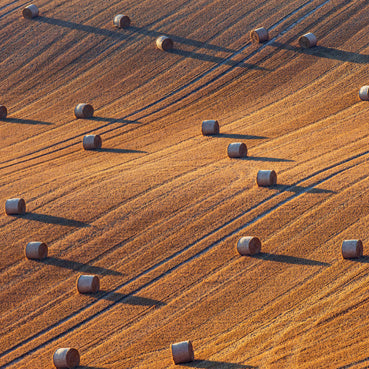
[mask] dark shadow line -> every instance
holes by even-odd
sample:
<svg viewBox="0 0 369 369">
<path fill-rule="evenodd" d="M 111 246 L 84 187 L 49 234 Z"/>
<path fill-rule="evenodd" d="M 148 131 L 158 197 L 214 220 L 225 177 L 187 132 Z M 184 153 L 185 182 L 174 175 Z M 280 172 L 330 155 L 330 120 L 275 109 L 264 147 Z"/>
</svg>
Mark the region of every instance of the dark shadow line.
<svg viewBox="0 0 369 369">
<path fill-rule="evenodd" d="M 270 253 L 263 252 L 254 255 L 250 257 L 264 260 L 273 261 L 290 264 L 301 265 L 322 266 L 330 266 L 330 263 L 323 262 L 304 258 L 291 256 L 287 255 L 272 254 Z"/>
<path fill-rule="evenodd" d="M 79 366 L 75 368 L 80 369 L 108 369 L 106 368 L 100 367 L 90 366 Z"/>
<path fill-rule="evenodd" d="M 351 260 L 355 262 L 364 263 L 369 263 L 369 256 L 363 256 L 359 258 L 354 258 L 348 260 Z"/>
<path fill-rule="evenodd" d="M 43 214 L 42 214 L 27 212 L 26 214 L 21 216 L 23 218 L 34 221 L 51 224 L 66 226 L 83 228 L 84 227 L 90 227 L 90 225 L 89 224 L 84 222 L 66 218 L 65 217 L 61 217 Z"/>
<path fill-rule="evenodd" d="M 233 363 L 209 360 L 194 360 L 196 361 L 180 364 L 187 367 L 198 368 L 212 368 L 216 369 L 220 368 L 225 369 L 259 369 L 259 367 L 248 365 Z"/>
<path fill-rule="evenodd" d="M 217 64 L 223 64 L 228 65 L 234 67 L 239 67 L 243 68 L 261 70 L 265 71 L 269 71 L 269 69 L 255 65 L 256 64 L 247 63 L 240 61 L 228 60 L 227 58 L 223 58 L 205 54 L 194 52 L 186 51 L 177 49 L 173 49 L 168 51 L 168 53 L 175 54 L 183 57 L 201 60 Z"/>
<path fill-rule="evenodd" d="M 128 295 L 120 293 L 107 291 L 101 289 L 98 293 L 91 295 L 99 299 L 104 299 L 116 303 L 120 302 L 128 305 L 151 306 L 163 306 L 166 304 L 158 300 L 132 295 Z"/>
<path fill-rule="evenodd" d="M 292 162 L 295 160 L 279 158 L 267 157 L 262 157 L 248 156 L 242 159 L 245 160 L 261 161 L 266 162 Z"/>
<path fill-rule="evenodd" d="M 139 121 L 125 119 L 113 118 L 108 118 L 102 117 L 94 116 L 88 119 L 100 122 L 118 123 L 131 124 L 142 124 L 142 122 L 137 122 Z"/>
<path fill-rule="evenodd" d="M 239 140 L 246 139 L 266 139 L 269 137 L 261 136 L 251 135 L 237 134 L 219 133 L 219 134 L 215 136 L 219 137 L 237 139 L 241 139 Z"/>
<path fill-rule="evenodd" d="M 47 122 L 35 120 L 26 119 L 12 118 L 8 118 L 10 117 L 4 119 L 0 119 L 0 121 L 11 123 L 28 124 L 33 125 L 53 125 L 54 123 Z"/>
<path fill-rule="evenodd" d="M 353 52 L 345 51 L 333 48 L 326 47 L 318 45 L 312 48 L 306 49 L 288 44 L 285 44 L 277 42 L 274 42 L 269 45 L 282 49 L 293 51 L 299 53 L 325 58 L 337 60 L 345 62 L 350 62 L 362 64 L 369 64 L 369 55 L 361 54 Z"/>
<path fill-rule="evenodd" d="M 315 188 L 311 188 L 311 189 L 307 191 L 305 190 L 309 187 L 298 186 L 294 186 L 279 184 L 278 184 L 269 187 L 276 189 L 280 191 L 286 191 L 298 193 L 305 191 L 308 193 L 337 193 L 334 191 L 325 189 Z"/>
<path fill-rule="evenodd" d="M 145 151 L 135 150 L 127 149 L 109 148 L 102 148 L 94 150 L 100 152 L 118 153 L 124 154 L 131 153 L 148 153 Z"/>
<path fill-rule="evenodd" d="M 68 260 L 52 257 L 47 257 L 47 258 L 35 261 L 48 265 L 56 266 L 57 267 L 64 268 L 80 272 L 91 273 L 89 274 L 112 275 L 122 275 L 122 273 L 106 268 L 94 266 L 74 261 Z"/>
</svg>

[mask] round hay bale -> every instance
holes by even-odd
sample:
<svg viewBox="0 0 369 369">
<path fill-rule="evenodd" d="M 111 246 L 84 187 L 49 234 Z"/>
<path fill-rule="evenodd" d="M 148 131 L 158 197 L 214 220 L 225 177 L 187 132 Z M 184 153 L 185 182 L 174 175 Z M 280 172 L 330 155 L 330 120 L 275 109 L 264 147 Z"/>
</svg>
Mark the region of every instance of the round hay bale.
<svg viewBox="0 0 369 369">
<path fill-rule="evenodd" d="M 99 277 L 95 275 L 82 275 L 78 277 L 77 282 L 77 288 L 78 292 L 83 294 L 86 293 L 96 293 L 99 291 L 100 285 Z"/>
<path fill-rule="evenodd" d="M 58 348 L 54 353 L 53 358 L 53 362 L 56 368 L 67 368 L 72 369 L 70 368 L 78 367 L 80 363 L 80 356 L 78 350 L 74 348 Z"/>
<path fill-rule="evenodd" d="M 94 109 L 92 106 L 92 105 L 85 103 L 79 103 L 75 108 L 74 112 L 77 119 L 80 118 L 90 118 L 92 117 L 94 113 Z"/>
<path fill-rule="evenodd" d="M 277 181 L 277 175 L 275 171 L 273 170 L 259 170 L 257 174 L 257 185 L 263 187 L 272 186 L 276 185 Z"/>
<path fill-rule="evenodd" d="M 114 25 L 118 28 L 128 28 L 130 25 L 130 19 L 127 15 L 119 14 L 115 16 L 113 20 L 113 25 Z"/>
<path fill-rule="evenodd" d="M 100 135 L 85 135 L 83 139 L 83 147 L 85 150 L 89 150 L 100 149 L 102 145 L 102 140 Z"/>
<path fill-rule="evenodd" d="M 204 136 L 211 135 L 215 135 L 219 134 L 219 124 L 217 120 L 204 120 L 202 123 L 202 133 Z"/>
<path fill-rule="evenodd" d="M 7 109 L 4 105 L 0 105 L 0 119 L 5 119 L 7 116 Z"/>
<path fill-rule="evenodd" d="M 14 199 L 10 199 L 6 200 L 5 206 L 5 210 L 7 215 L 21 215 L 25 214 L 26 210 L 26 204 L 24 200 L 25 199 L 19 198 L 12 198 Z"/>
<path fill-rule="evenodd" d="M 363 254 L 363 245 L 361 240 L 344 240 L 342 243 L 342 254 L 343 258 L 347 259 L 348 258 L 358 258 L 362 256 Z"/>
<path fill-rule="evenodd" d="M 46 258 L 48 254 L 48 248 L 46 244 L 42 242 L 34 241 L 27 244 L 25 254 L 28 259 L 36 259 L 40 260 Z"/>
<path fill-rule="evenodd" d="M 172 39 L 166 36 L 159 36 L 156 40 L 156 44 L 157 48 L 163 51 L 167 51 L 172 49 L 174 44 L 173 43 Z"/>
<path fill-rule="evenodd" d="M 250 37 L 252 42 L 257 43 L 261 43 L 265 42 L 269 40 L 269 36 L 268 32 L 264 27 L 260 27 L 260 28 L 255 29 L 250 32 Z"/>
<path fill-rule="evenodd" d="M 300 46 L 303 48 L 309 48 L 313 47 L 317 45 L 317 40 L 316 36 L 312 33 L 307 33 L 300 37 L 298 41 Z"/>
<path fill-rule="evenodd" d="M 39 14 L 39 10 L 37 6 L 33 4 L 32 4 L 25 7 L 22 12 L 24 18 L 29 19 L 31 19 L 38 16 Z"/>
<path fill-rule="evenodd" d="M 175 364 L 185 363 L 194 361 L 194 352 L 193 347 L 191 341 L 185 341 L 177 343 L 171 345 L 172 357 Z"/>
<path fill-rule="evenodd" d="M 247 147 L 245 143 L 230 143 L 228 146 L 227 152 L 229 157 L 232 158 L 237 158 L 246 157 L 247 155 Z"/>
<path fill-rule="evenodd" d="M 254 255 L 261 252 L 261 241 L 256 237 L 250 236 L 246 236 L 240 238 L 237 243 L 237 250 L 239 254 L 244 256 L 247 255 Z"/>
<path fill-rule="evenodd" d="M 369 101 L 369 86 L 364 86 L 360 88 L 359 95 L 360 99 L 364 101 Z"/>
</svg>

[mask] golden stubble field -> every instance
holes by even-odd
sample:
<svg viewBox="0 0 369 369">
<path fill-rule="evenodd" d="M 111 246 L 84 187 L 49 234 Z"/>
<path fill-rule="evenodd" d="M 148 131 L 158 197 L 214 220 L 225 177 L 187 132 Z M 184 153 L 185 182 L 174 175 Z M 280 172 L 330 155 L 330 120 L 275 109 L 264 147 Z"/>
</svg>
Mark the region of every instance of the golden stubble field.
<svg viewBox="0 0 369 369">
<path fill-rule="evenodd" d="M 195 362 L 178 367 L 239 369 L 244 368 L 369 368 L 368 337 L 369 230 L 369 164 L 368 103 L 358 100 L 358 90 L 369 81 L 369 5 L 361 0 L 275 0 L 242 2 L 234 0 L 118 1 L 39 1 L 40 17 L 28 21 L 20 16 L 27 1 L 0 1 L 0 103 L 8 107 L 8 118 L 0 122 L 0 204 L 12 197 L 23 197 L 27 203 L 27 215 L 17 217 L 0 214 L 0 366 L 4 368 L 53 368 L 52 355 L 57 347 L 76 347 L 81 355 L 81 367 L 90 369 L 129 368 L 174 368 L 169 348 L 170 343 L 191 339 L 195 350 Z M 235 248 L 239 236 L 256 235 L 262 240 L 262 253 L 254 257 L 240 257 Z M 84 273 L 99 275 L 102 289 L 97 295 L 79 295 L 75 288 L 77 276 Z M 340 254 L 342 239 L 360 238 L 364 244 L 364 258 L 345 261 Z M 27 260 L 23 254 L 26 243 L 37 240 L 48 243 L 50 256 L 44 261 Z M 274 169 L 278 174 L 278 187 L 258 188 L 255 182 L 258 169 Z M 242 141 L 248 145 L 248 159 L 229 159 L 225 153 L 228 143 Z M 100 133 L 104 147 L 99 151 L 83 151 L 81 138 L 88 133 Z M 95 108 L 94 119 L 74 119 L 73 108 L 79 102 L 90 102 Z M 249 31 L 261 25 L 269 29 L 270 41 L 265 44 L 249 44 Z M 217 119 L 222 127 L 220 136 L 201 136 L 201 120 Z M 310 31 L 318 35 L 318 47 L 304 51 L 298 46 L 297 37 Z M 174 50 L 164 53 L 155 48 L 155 38 L 163 33 L 174 38 Z M 125 30 L 113 28 L 111 19 L 120 12 L 130 15 L 131 27 Z"/>
</svg>

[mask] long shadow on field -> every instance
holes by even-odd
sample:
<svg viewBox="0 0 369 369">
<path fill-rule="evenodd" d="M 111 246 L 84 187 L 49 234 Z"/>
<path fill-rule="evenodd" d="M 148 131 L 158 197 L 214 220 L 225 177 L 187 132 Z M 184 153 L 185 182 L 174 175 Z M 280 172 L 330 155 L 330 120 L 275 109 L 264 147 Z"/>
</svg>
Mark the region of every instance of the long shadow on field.
<svg viewBox="0 0 369 369">
<path fill-rule="evenodd" d="M 356 262 L 365 263 L 369 263 L 369 256 L 365 256 L 365 255 L 359 258 L 353 258 L 348 260 L 350 260 Z"/>
<path fill-rule="evenodd" d="M 43 214 L 42 214 L 27 212 L 26 214 L 21 216 L 22 218 L 43 223 L 53 224 L 58 225 L 66 226 L 83 228 L 84 227 L 90 227 L 90 225 L 89 224 L 84 222 L 66 218 L 65 217 L 61 217 Z"/>
<path fill-rule="evenodd" d="M 145 151 L 135 150 L 127 149 L 109 148 L 101 148 L 99 149 L 94 150 L 96 151 L 103 152 L 116 153 L 120 153 L 124 154 L 129 153 L 148 153 Z"/>
<path fill-rule="evenodd" d="M 292 51 L 299 53 L 325 58 L 348 62 L 363 64 L 369 64 L 369 55 L 361 54 L 353 52 L 345 51 L 336 49 L 322 46 L 319 45 L 309 49 L 305 49 L 288 44 L 285 44 L 277 42 L 272 42 L 271 46 Z"/>
<path fill-rule="evenodd" d="M 177 49 L 173 49 L 166 52 L 184 57 L 210 62 L 216 64 L 222 64 L 229 65 L 233 67 L 239 67 L 243 68 L 261 70 L 265 71 L 269 71 L 269 69 L 253 64 L 240 61 L 230 60 L 226 58 L 218 57 L 206 54 L 201 53 L 182 50 Z"/>
<path fill-rule="evenodd" d="M 229 138 L 242 140 L 245 139 L 265 139 L 269 138 L 264 136 L 248 135 L 240 134 L 236 134 L 218 133 L 220 134 L 216 135 L 218 137 Z"/>
<path fill-rule="evenodd" d="M 107 268 L 94 266 L 74 261 L 68 260 L 52 257 L 47 257 L 46 259 L 38 260 L 37 261 L 44 264 L 56 266 L 57 267 L 69 269 L 80 272 L 84 272 L 93 274 L 110 275 L 122 275 L 122 273 Z"/>
<path fill-rule="evenodd" d="M 132 124 L 141 124 L 143 123 L 135 120 L 122 119 L 116 118 L 101 117 L 97 116 L 94 116 L 88 119 L 91 120 L 105 122 L 115 123 Z"/>
<path fill-rule="evenodd" d="M 100 299 L 104 299 L 116 303 L 120 302 L 129 305 L 152 306 L 162 306 L 166 304 L 158 300 L 143 297 L 123 294 L 122 293 L 112 292 L 101 290 L 97 293 L 92 296 L 99 298 Z"/>
<path fill-rule="evenodd" d="M 293 186 L 289 185 L 277 184 L 278 185 L 271 186 L 268 188 L 276 189 L 282 192 L 287 191 L 297 193 L 305 192 L 310 193 L 330 193 L 332 194 L 337 192 L 331 190 L 325 189 L 315 188 L 307 189 L 310 187 L 298 186 L 299 185 Z"/>
<path fill-rule="evenodd" d="M 213 368 L 232 369 L 258 369 L 259 367 L 252 366 L 248 365 L 232 363 L 218 361 L 208 360 L 197 360 L 188 363 L 180 364 L 187 367 L 198 368 Z"/>
<path fill-rule="evenodd" d="M 263 252 L 254 255 L 250 257 L 264 260 L 273 261 L 290 264 L 300 265 L 321 266 L 330 266 L 330 264 L 328 263 L 323 262 L 304 258 L 291 256 L 287 255 L 274 254 Z"/>
<path fill-rule="evenodd" d="M 279 158 L 269 157 L 262 157 L 248 156 L 242 159 L 245 160 L 261 161 L 266 162 L 292 162 L 295 160 Z"/>
<path fill-rule="evenodd" d="M 75 368 L 80 369 L 107 369 L 102 367 L 89 366 L 79 366 Z"/>
<path fill-rule="evenodd" d="M 54 123 L 47 122 L 36 120 L 25 119 L 13 118 L 6 118 L 4 119 L 0 119 L 0 121 L 6 122 L 9 123 L 27 124 L 34 125 L 53 125 Z"/>
</svg>

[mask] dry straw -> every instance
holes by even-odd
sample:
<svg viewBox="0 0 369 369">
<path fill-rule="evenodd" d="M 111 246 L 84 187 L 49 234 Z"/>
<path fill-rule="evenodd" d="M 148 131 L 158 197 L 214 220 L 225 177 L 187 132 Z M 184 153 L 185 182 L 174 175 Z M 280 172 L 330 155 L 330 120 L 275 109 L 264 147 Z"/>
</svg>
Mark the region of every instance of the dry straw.
<svg viewBox="0 0 369 369">
<path fill-rule="evenodd" d="M 176 343 L 171 345 L 172 357 L 175 364 L 185 363 L 189 362 L 194 361 L 194 352 L 193 347 L 191 341 L 181 341 L 183 342 Z"/>
<path fill-rule="evenodd" d="M 7 109 L 4 105 L 0 105 L 0 119 L 5 119 L 7 116 Z"/>
<path fill-rule="evenodd" d="M 102 140 L 100 135 L 85 135 L 83 139 L 83 147 L 85 150 L 89 150 L 100 149 L 102 145 Z"/>
<path fill-rule="evenodd" d="M 39 11 L 37 6 L 33 4 L 32 4 L 25 7 L 22 12 L 24 18 L 29 19 L 31 19 L 38 16 L 39 15 Z"/>
<path fill-rule="evenodd" d="M 232 158 L 237 158 L 246 157 L 247 155 L 247 147 L 245 143 L 230 143 L 228 146 L 227 152 L 229 157 Z"/>
<path fill-rule="evenodd" d="M 348 258 L 358 258 L 362 256 L 363 254 L 363 245 L 361 240 L 344 240 L 342 243 L 342 254 L 343 258 L 347 259 Z"/>
<path fill-rule="evenodd" d="M 369 86 L 364 86 L 360 88 L 359 95 L 360 99 L 364 101 L 369 101 Z"/>
<path fill-rule="evenodd" d="M 217 120 L 204 120 L 202 123 L 202 133 L 204 136 L 211 135 L 215 135 L 219 134 L 219 124 Z"/>
<path fill-rule="evenodd" d="M 92 105 L 85 103 L 79 103 L 75 108 L 74 113 L 77 119 L 78 118 L 90 118 L 92 117 L 94 113 L 94 109 L 92 106 Z"/>
<path fill-rule="evenodd" d="M 78 350 L 74 348 L 60 348 L 55 351 L 55 352 L 53 356 L 53 362 L 56 368 L 60 369 L 65 368 L 70 368 L 68 369 L 74 368 L 79 366 L 80 362 L 80 356 Z"/>
<path fill-rule="evenodd" d="M 159 49 L 163 51 L 167 51 L 172 49 L 174 44 L 173 43 L 172 39 L 169 38 L 169 37 L 162 35 L 164 36 L 159 36 L 156 40 L 156 47 Z"/>
<path fill-rule="evenodd" d="M 252 42 L 257 43 L 262 43 L 268 41 L 269 37 L 268 31 L 263 27 L 261 27 L 256 29 L 255 29 L 250 32 L 250 37 Z"/>
<path fill-rule="evenodd" d="M 298 41 L 300 46 L 303 48 L 310 48 L 316 46 L 317 42 L 317 40 L 316 36 L 312 33 L 307 33 L 300 37 Z"/>
<path fill-rule="evenodd" d="M 34 259 L 39 260 L 44 259 L 47 257 L 48 253 L 48 248 L 46 244 L 42 242 L 36 241 L 32 241 L 34 242 L 29 242 L 26 247 L 25 254 L 28 259 Z"/>
<path fill-rule="evenodd" d="M 244 256 L 247 255 L 254 255 L 261 252 L 261 242 L 258 237 L 250 236 L 244 236 L 239 239 L 237 243 L 237 250 L 239 254 Z"/>
<path fill-rule="evenodd" d="M 19 198 L 12 198 L 14 199 L 10 199 L 6 200 L 5 206 L 5 210 L 7 215 L 21 215 L 25 214 L 26 210 L 26 204 L 24 200 L 25 199 Z"/>
<path fill-rule="evenodd" d="M 77 280 L 77 288 L 78 292 L 83 294 L 86 293 L 96 293 L 99 291 L 100 285 L 99 277 L 95 275 L 81 275 Z"/>
<path fill-rule="evenodd" d="M 119 14 L 115 16 L 113 20 L 113 25 L 114 25 L 118 28 L 128 28 L 130 25 L 130 19 L 127 15 Z"/>
<path fill-rule="evenodd" d="M 257 185 L 263 187 L 272 186 L 276 185 L 277 181 L 277 175 L 275 171 L 273 170 L 259 170 L 257 174 Z"/>
</svg>

